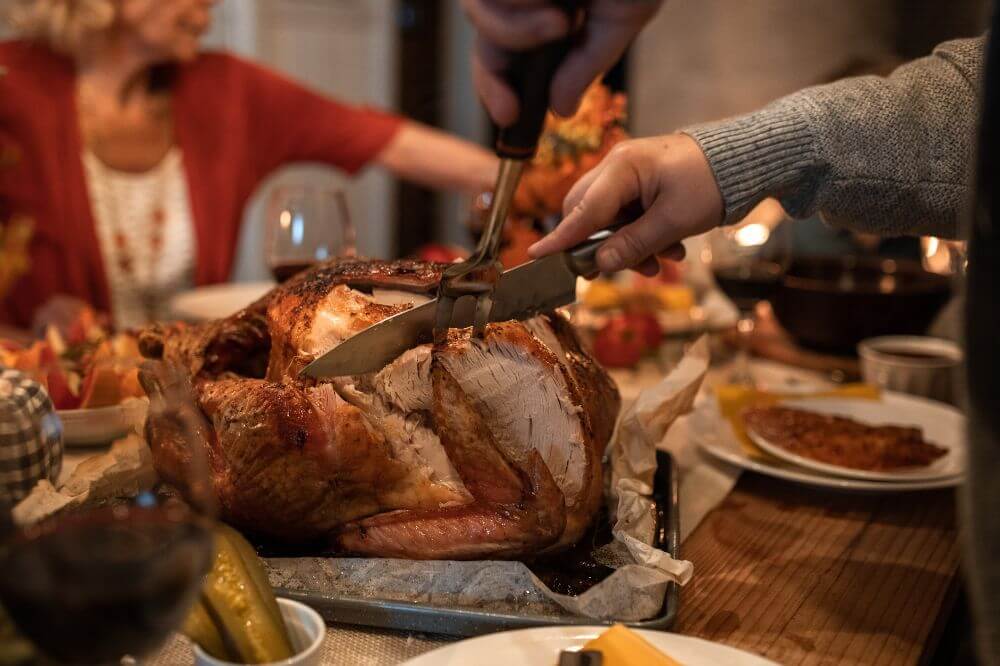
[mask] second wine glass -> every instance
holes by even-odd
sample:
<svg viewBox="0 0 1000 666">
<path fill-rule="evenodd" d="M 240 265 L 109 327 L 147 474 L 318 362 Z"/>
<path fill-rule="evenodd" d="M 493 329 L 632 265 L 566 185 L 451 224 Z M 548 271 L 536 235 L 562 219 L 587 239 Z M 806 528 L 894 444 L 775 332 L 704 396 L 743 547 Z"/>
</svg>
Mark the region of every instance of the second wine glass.
<svg viewBox="0 0 1000 666">
<path fill-rule="evenodd" d="M 281 282 L 320 261 L 339 256 L 354 256 L 356 251 L 355 236 L 344 192 L 337 189 L 304 185 L 288 185 L 275 188 L 269 197 L 266 222 L 266 261 L 276 281 Z"/>
<path fill-rule="evenodd" d="M 140 659 L 154 652 L 172 631 L 180 626 L 196 597 L 211 563 L 215 502 L 208 462 L 207 421 L 197 405 L 186 373 L 178 367 L 151 361 L 142 366 L 141 381 L 150 398 L 149 421 L 171 448 L 162 480 L 144 465 L 130 471 L 120 470 L 112 496 L 80 506 L 68 506 L 50 516 L 7 521 L 0 542 L 0 600 L 19 631 L 49 660 L 43 663 L 67 664 L 116 664 L 127 655 Z M 135 435 L 116 445 L 122 458 L 143 460 L 145 445 Z M 54 412 L 42 418 L 56 419 Z"/>
<path fill-rule="evenodd" d="M 749 363 L 749 357 L 752 335 L 756 327 L 756 310 L 759 303 L 772 298 L 779 287 L 791 259 L 791 242 L 788 218 L 777 204 L 773 207 L 763 206 L 738 224 L 719 228 L 708 234 L 702 257 L 711 270 L 717 285 L 735 304 L 740 314 L 737 324 L 737 357 L 731 381 L 750 386 L 755 384 Z"/>
</svg>

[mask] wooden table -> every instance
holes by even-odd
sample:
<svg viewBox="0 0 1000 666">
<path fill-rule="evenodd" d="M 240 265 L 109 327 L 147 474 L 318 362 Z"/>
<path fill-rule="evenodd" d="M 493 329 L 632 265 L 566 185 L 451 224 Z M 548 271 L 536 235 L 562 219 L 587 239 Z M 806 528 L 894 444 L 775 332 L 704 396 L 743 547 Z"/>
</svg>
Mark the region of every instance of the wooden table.
<svg viewBox="0 0 1000 666">
<path fill-rule="evenodd" d="M 711 512 L 683 544 L 682 555 L 695 564 L 697 574 L 682 592 L 680 611 L 673 631 L 718 641 L 759 653 L 783 664 L 916 664 L 935 643 L 954 602 L 959 558 L 955 518 L 954 490 L 946 490 L 886 496 L 841 494 L 814 490 L 745 472 L 732 493 Z"/>
</svg>

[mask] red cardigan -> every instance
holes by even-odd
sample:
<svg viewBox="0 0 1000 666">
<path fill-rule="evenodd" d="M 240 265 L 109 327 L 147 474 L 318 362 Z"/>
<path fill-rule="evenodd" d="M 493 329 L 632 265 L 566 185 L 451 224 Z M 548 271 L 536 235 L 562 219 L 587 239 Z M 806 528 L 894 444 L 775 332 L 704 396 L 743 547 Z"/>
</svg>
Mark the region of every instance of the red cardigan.
<svg viewBox="0 0 1000 666">
<path fill-rule="evenodd" d="M 198 285 L 226 281 L 231 272 L 244 206 L 261 181 L 276 168 L 295 161 L 322 161 L 353 174 L 379 153 L 402 123 L 399 117 L 372 109 L 349 106 L 321 96 L 269 70 L 227 54 L 204 53 L 194 62 L 180 66 L 173 88 L 175 139 L 182 152 L 194 223 L 197 250 L 195 280 Z M 15 41 L 0 43 L 0 65 L 8 70 L 0 79 L 0 154 L 12 148 L 21 156 L 15 167 L 0 170 L 0 210 L 28 214 L 36 223 L 30 249 L 32 267 L 0 305 L 0 322 L 27 327 L 36 307 L 58 293 L 78 297 L 107 312 L 110 300 L 81 161 L 83 148 L 75 106 L 75 74 L 72 62 L 39 45 Z"/>
</svg>

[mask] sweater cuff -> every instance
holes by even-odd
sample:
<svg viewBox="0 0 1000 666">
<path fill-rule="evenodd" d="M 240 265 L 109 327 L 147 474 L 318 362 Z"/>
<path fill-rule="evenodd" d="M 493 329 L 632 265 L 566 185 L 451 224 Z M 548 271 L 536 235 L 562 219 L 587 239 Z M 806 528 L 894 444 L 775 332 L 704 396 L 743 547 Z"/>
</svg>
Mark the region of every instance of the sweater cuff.
<svg viewBox="0 0 1000 666">
<path fill-rule="evenodd" d="M 802 100 L 796 100 L 794 96 L 772 104 L 757 112 L 735 118 L 693 126 L 680 130 L 697 141 L 706 156 L 721 192 L 725 208 L 723 224 L 732 224 L 742 220 L 764 197 L 778 197 L 789 213 L 795 216 L 795 210 L 813 198 L 818 166 L 817 151 Z M 782 197 L 785 193 L 792 195 L 788 201 Z"/>
</svg>

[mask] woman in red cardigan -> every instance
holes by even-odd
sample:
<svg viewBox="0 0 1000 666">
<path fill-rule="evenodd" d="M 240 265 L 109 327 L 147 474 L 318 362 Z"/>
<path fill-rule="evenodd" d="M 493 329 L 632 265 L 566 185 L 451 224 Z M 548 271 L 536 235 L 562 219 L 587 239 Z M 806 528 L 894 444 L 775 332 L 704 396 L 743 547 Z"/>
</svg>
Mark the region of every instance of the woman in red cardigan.
<svg viewBox="0 0 1000 666">
<path fill-rule="evenodd" d="M 31 217 L 35 227 L 29 250 L 31 267 L 0 304 L 0 323 L 27 327 L 36 308 L 58 293 L 76 297 L 113 314 L 118 325 L 127 326 L 161 314 L 171 292 L 191 286 L 224 281 L 230 276 L 244 206 L 261 181 L 279 166 L 298 161 L 322 161 L 352 174 L 372 163 L 422 185 L 480 191 L 492 186 L 496 162 L 488 151 L 435 130 L 371 108 L 351 106 L 317 94 L 269 70 L 227 54 L 199 52 L 199 39 L 209 25 L 212 0 L 16 0 L 10 18 L 21 39 L 0 44 L 0 150 L 17 164 L 0 172 L 0 210 Z"/>
</svg>

